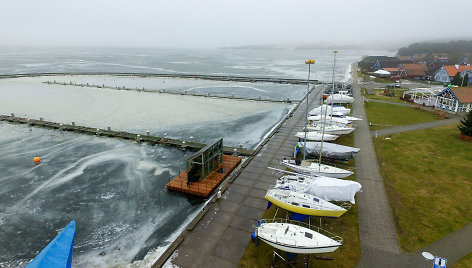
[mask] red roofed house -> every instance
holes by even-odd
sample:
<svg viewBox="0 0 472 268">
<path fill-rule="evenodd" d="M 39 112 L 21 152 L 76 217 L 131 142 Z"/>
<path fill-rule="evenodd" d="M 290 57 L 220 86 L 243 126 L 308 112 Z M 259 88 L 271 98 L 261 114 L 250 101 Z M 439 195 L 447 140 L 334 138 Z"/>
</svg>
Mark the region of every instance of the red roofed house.
<svg viewBox="0 0 472 268">
<path fill-rule="evenodd" d="M 472 108 L 472 87 L 458 87 L 452 86 L 454 87 L 448 87 L 441 92 L 436 95 L 436 101 L 435 108 L 441 109 L 452 112 L 469 112 Z"/>
<path fill-rule="evenodd" d="M 383 70 L 390 72 L 392 76 L 396 76 L 400 74 L 398 73 L 402 70 L 397 67 L 394 68 L 383 68 Z"/>
<path fill-rule="evenodd" d="M 415 79 L 424 79 L 426 70 L 427 68 L 426 64 L 400 64 L 398 67 L 402 70 L 400 74 L 400 76 L 404 78 Z"/>
<path fill-rule="evenodd" d="M 443 67 L 438 70 L 434 73 L 434 80 L 436 81 L 450 83 L 453 78 L 456 74 L 456 73 L 466 71 L 468 67 L 467 65 L 444 65 Z"/>
</svg>

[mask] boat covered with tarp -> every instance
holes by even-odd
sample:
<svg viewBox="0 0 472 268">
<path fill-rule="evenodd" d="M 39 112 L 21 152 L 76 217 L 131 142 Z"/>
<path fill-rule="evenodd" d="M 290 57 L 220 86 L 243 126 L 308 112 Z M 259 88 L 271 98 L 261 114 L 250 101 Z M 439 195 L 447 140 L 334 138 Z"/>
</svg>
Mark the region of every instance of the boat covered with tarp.
<svg viewBox="0 0 472 268">
<path fill-rule="evenodd" d="M 72 221 L 29 263 L 25 268 L 48 268 L 52 267 L 57 268 L 70 268 L 72 263 L 73 247 L 76 228 L 76 224 L 75 221 Z"/>
<path fill-rule="evenodd" d="M 320 149 L 321 151 L 321 156 L 324 158 L 335 160 L 347 161 L 353 158 L 360 150 L 359 148 L 351 147 L 332 143 L 324 142 L 306 142 L 306 154 L 315 157 L 320 157 Z M 299 153 L 303 153 L 304 146 L 304 142 L 298 142 L 294 154 L 295 159 Z"/>
<path fill-rule="evenodd" d="M 325 115 L 327 114 L 335 116 L 336 115 L 341 116 L 345 115 L 344 116 L 350 113 L 350 109 L 342 106 L 334 106 L 324 104 L 322 105 L 317 107 L 308 113 L 313 116 L 314 115 Z"/>
<path fill-rule="evenodd" d="M 354 98 L 344 94 L 332 94 L 327 97 L 325 103 L 330 104 L 343 103 L 341 104 L 352 103 L 354 100 Z"/>
<path fill-rule="evenodd" d="M 355 205 L 355 195 L 362 189 L 362 185 L 355 181 L 319 176 L 311 177 L 313 176 L 293 175 L 286 175 L 277 179 L 275 187 L 278 188 L 286 189 L 300 193 L 307 193 L 318 197 L 327 201 L 332 201 L 349 202 Z"/>
</svg>

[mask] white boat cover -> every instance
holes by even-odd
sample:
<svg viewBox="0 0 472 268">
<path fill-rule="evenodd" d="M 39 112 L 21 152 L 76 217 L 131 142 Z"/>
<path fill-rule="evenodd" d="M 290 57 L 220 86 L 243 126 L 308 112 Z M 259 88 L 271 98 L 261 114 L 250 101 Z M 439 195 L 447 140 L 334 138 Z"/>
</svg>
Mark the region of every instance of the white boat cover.
<svg viewBox="0 0 472 268">
<path fill-rule="evenodd" d="M 301 193 L 311 194 L 327 201 L 348 201 L 355 205 L 355 194 L 362 189 L 362 185 L 355 181 L 345 180 L 321 176 L 311 178 L 307 177 L 300 177 L 305 179 L 303 180 L 298 180 L 295 175 L 286 175 L 277 180 L 276 187 L 282 188 Z"/>
<path fill-rule="evenodd" d="M 314 116 L 309 116 L 308 119 L 310 121 L 324 121 L 336 123 L 339 125 L 345 126 L 349 124 L 350 122 L 348 119 L 340 117 L 332 117 L 328 115 L 325 119 L 325 117 L 321 115 L 316 115 Z"/>
<path fill-rule="evenodd" d="M 352 103 L 354 100 L 354 98 L 347 95 L 341 94 L 332 94 L 327 97 L 325 102 L 326 104 L 341 103 Z"/>
<path fill-rule="evenodd" d="M 329 159 L 347 161 L 354 157 L 360 150 L 359 148 L 351 147 L 327 142 L 323 142 L 321 156 Z M 307 149 L 307 154 L 313 156 L 319 156 L 320 152 L 321 142 L 306 142 Z M 295 156 L 300 152 L 303 152 L 304 142 L 298 142 L 296 147 Z"/>
<path fill-rule="evenodd" d="M 350 110 L 351 109 L 340 106 L 332 106 L 324 104 L 320 106 L 315 108 L 311 111 L 308 113 L 311 115 L 319 115 L 323 114 L 324 115 L 327 109 L 327 114 L 330 115 L 333 113 L 333 115 L 338 115 L 343 114 L 341 115 L 346 115 L 350 113 Z"/>
</svg>

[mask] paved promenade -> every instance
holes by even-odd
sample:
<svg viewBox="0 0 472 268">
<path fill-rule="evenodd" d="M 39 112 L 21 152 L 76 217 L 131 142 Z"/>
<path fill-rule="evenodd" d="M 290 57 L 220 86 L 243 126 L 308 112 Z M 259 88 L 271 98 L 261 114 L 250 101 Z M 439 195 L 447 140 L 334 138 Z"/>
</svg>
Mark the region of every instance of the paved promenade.
<svg viewBox="0 0 472 268">
<path fill-rule="evenodd" d="M 177 248 L 171 262 L 180 267 L 237 267 L 250 240 L 250 235 L 256 223 L 262 216 L 267 206 L 267 202 L 264 198 L 267 189 L 275 183 L 275 175 L 266 167 L 281 167 L 278 162 L 284 157 L 290 157 L 293 153 L 294 147 L 298 139 L 294 136 L 297 131 L 301 130 L 304 123 L 306 104 L 303 103 L 272 137 L 239 175 L 223 194 L 222 198 L 210 206 L 209 210 L 198 223 L 194 229 L 186 233 L 181 243 Z M 321 90 L 315 89 L 310 96 L 311 107 L 319 106 L 320 94 Z"/>
<path fill-rule="evenodd" d="M 386 197 L 383 181 L 379 170 L 376 156 L 369 129 L 368 120 L 362 120 L 357 125 L 354 135 L 354 146 L 361 149 L 356 156 L 356 173 L 357 181 L 363 185 L 363 192 L 358 195 L 359 219 L 359 227 L 362 256 L 358 267 L 388 267 L 387 265 L 391 264 L 391 257 L 399 255 L 400 251 L 398 245 L 393 221 L 390 212 L 388 201 Z M 352 71 L 353 79 L 352 83 L 354 100 L 353 107 L 353 113 L 355 117 L 366 118 L 363 100 L 357 80 L 357 73 L 354 65 Z"/>
</svg>

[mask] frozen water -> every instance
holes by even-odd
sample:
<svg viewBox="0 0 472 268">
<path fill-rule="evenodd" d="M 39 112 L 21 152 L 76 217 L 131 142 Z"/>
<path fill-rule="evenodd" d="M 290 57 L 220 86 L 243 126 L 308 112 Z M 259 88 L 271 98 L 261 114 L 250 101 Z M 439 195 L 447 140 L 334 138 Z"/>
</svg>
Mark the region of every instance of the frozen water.
<svg viewBox="0 0 472 268">
<path fill-rule="evenodd" d="M 203 205 L 203 200 L 191 198 L 165 190 L 165 184 L 185 167 L 185 159 L 192 153 L 166 147 L 141 145 L 112 139 L 87 136 L 59 131 L 52 131 L 0 123 L 0 148 L 5 149 L 0 152 L 0 224 L 0 266 L 17 266 L 21 262 L 27 262 L 52 239 L 63 226 L 73 219 L 77 221 L 77 230 L 74 251 L 74 264 L 80 267 L 102 266 L 103 263 L 121 265 L 143 258 L 149 249 L 164 247 L 172 240 L 172 235 L 179 232 L 182 222 L 193 218 L 192 214 L 198 212 Z M 31 159 L 37 155 L 41 155 L 41 163 L 36 166 Z"/>
<path fill-rule="evenodd" d="M 149 267 L 204 205 L 205 201 L 165 190 L 166 183 L 185 168 L 185 159 L 193 152 L 158 146 L 152 146 L 105 138 L 0 123 L 0 267 L 16 267 L 26 265 L 72 218 L 78 222 L 74 250 L 74 267 L 103 267 L 112 266 Z M 75 122 L 81 125 L 144 133 L 149 129 L 153 134 L 205 142 L 224 136 L 226 146 L 241 144 L 252 148 L 293 106 L 289 105 L 168 95 L 153 93 L 43 84 L 48 80 L 94 84 L 179 92 L 183 91 L 224 95 L 278 99 L 300 99 L 307 87 L 264 83 L 241 83 L 187 79 L 170 79 L 83 75 L 79 76 L 62 75 L 54 77 L 42 77 L 11 79 L 0 79 L 0 114 L 9 114 L 66 123 Z M 33 73 L 162 73 L 212 74 L 307 79 L 307 67 L 303 61 L 308 58 L 316 58 L 316 64 L 312 66 L 311 80 L 331 81 L 333 55 L 331 51 L 313 50 L 231 50 L 95 49 L 69 49 L 1 48 L 0 74 Z M 336 81 L 348 79 L 348 66 L 363 55 L 389 55 L 384 51 L 340 51 L 337 56 Z M 36 155 L 41 157 L 41 164 L 35 165 L 32 160 Z"/>
<path fill-rule="evenodd" d="M 14 113 L 18 116 L 37 119 L 41 117 L 45 120 L 63 123 L 74 122 L 79 125 L 101 128 L 111 127 L 111 129 L 143 133 L 150 129 L 152 134 L 160 134 L 169 133 L 170 137 L 181 138 L 195 137 L 194 141 L 208 142 L 221 137 L 227 138 L 226 145 L 244 144 L 248 147 L 254 146 L 268 130 L 280 120 L 288 111 L 291 105 L 275 103 L 206 98 L 201 97 L 161 94 L 153 92 L 143 92 L 51 84 L 42 83 L 46 77 L 28 77 L 26 78 L 4 79 L 0 80 L 0 98 L 2 102 L 0 109 L 0 114 L 7 114 Z M 124 79 L 125 84 L 139 83 L 139 79 Z M 185 82 L 171 80 L 176 84 L 184 87 L 189 85 Z M 113 79 L 108 76 L 103 79 Z M 246 136 L 240 134 L 251 134 Z"/>
</svg>

